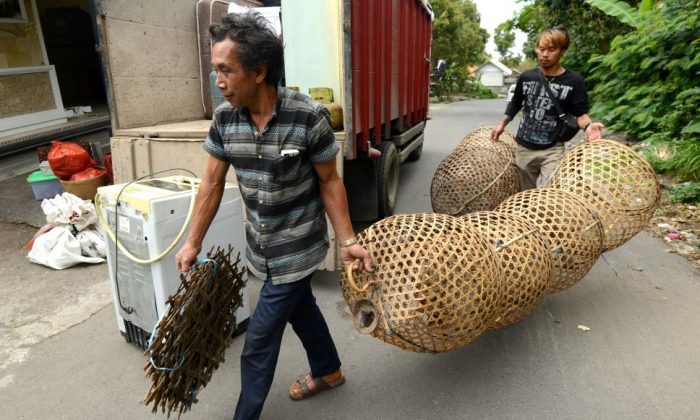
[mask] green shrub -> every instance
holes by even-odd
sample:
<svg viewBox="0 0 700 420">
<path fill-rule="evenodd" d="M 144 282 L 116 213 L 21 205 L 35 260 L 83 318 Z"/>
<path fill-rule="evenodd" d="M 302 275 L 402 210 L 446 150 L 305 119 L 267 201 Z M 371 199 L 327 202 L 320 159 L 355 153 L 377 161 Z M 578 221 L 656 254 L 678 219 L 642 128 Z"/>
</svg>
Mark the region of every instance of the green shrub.
<svg viewBox="0 0 700 420">
<path fill-rule="evenodd" d="M 683 203 L 700 203 L 700 182 L 685 182 L 680 184 L 679 184 L 672 189 L 670 194 L 671 198 L 674 202 Z"/>
<path fill-rule="evenodd" d="M 609 128 L 627 132 L 637 139 L 646 140 L 660 148 L 664 143 L 673 145 L 668 161 L 664 162 L 652 155 L 647 157 L 654 167 L 666 172 L 671 172 L 682 181 L 700 181 L 700 103 L 700 11 L 695 0 L 668 0 L 663 7 L 652 10 L 640 17 L 640 25 L 637 30 L 615 38 L 608 54 L 590 59 L 595 68 L 590 78 L 595 86 L 592 97 L 596 101 L 590 113 L 605 122 Z"/>
<path fill-rule="evenodd" d="M 674 142 L 666 141 L 648 141 L 644 149 L 641 153 L 644 158 L 652 165 L 656 172 L 661 173 L 667 173 L 673 175 L 679 181 L 691 181 L 696 182 L 700 181 L 700 142 L 696 139 L 691 138 Z"/>
<path fill-rule="evenodd" d="M 674 148 L 673 162 L 675 171 L 679 180 L 700 181 L 700 141 L 696 138 L 687 138 L 675 143 Z"/>
</svg>

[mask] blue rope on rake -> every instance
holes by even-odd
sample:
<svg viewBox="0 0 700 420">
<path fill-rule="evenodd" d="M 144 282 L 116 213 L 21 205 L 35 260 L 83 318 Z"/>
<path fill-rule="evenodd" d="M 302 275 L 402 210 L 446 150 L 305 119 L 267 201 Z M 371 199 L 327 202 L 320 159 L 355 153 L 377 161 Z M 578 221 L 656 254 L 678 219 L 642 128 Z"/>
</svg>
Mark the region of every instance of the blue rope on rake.
<svg viewBox="0 0 700 420">
<path fill-rule="evenodd" d="M 177 291 L 169 297 L 165 310 L 152 332 L 147 351 L 149 359 L 144 368 L 147 377 L 151 378 L 151 387 L 145 399 L 146 404 L 153 403 L 152 411 L 156 413 L 159 409 L 169 416 L 172 411 L 182 413 L 189 410 L 197 400 L 197 394 L 209 381 L 213 373 L 224 360 L 225 351 L 232 341 L 236 326 L 235 312 L 243 303 L 241 292 L 245 285 L 244 270 L 239 256 L 231 260 L 233 248 L 229 247 L 227 251 L 218 248 L 209 252 L 206 258 L 198 259 L 190 271 L 180 275 L 180 285 Z"/>
</svg>

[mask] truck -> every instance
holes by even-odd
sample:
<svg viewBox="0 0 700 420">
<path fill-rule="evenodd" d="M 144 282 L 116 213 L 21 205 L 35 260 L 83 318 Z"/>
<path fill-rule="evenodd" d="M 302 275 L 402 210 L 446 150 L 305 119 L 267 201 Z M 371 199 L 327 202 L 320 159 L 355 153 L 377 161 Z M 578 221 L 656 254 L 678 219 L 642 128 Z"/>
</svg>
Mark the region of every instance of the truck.
<svg viewBox="0 0 700 420">
<path fill-rule="evenodd" d="M 342 113 L 342 126 L 335 130 L 336 140 L 341 147 L 342 159 L 337 159 L 337 166 L 346 186 L 352 221 L 370 221 L 393 214 L 398 192 L 400 163 L 420 159 L 428 110 L 432 10 L 427 0 L 279 0 L 275 1 L 231 0 L 236 6 L 277 7 L 284 45 L 285 84 L 304 93 L 320 91 L 331 93 L 324 99 Z M 229 2 L 217 0 L 152 0 L 135 3 L 127 0 L 94 0 L 98 46 L 104 73 L 112 131 L 111 141 L 112 165 L 115 183 L 121 183 L 175 168 L 187 169 L 200 176 L 207 160 L 202 145 L 209 129 L 216 93 L 211 83 L 210 44 L 207 28 L 229 10 Z M 332 246 L 321 269 L 334 270 L 338 268 L 337 247 Z M 229 181 L 236 183 L 234 171 L 229 171 Z M 333 231 L 329 228 L 329 239 L 335 240 Z"/>
</svg>

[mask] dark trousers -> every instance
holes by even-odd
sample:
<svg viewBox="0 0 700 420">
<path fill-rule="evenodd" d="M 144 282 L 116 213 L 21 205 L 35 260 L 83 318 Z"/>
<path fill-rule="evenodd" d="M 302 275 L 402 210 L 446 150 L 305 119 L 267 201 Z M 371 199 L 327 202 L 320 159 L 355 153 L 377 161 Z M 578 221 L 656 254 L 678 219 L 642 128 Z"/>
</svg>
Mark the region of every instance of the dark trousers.
<svg viewBox="0 0 700 420">
<path fill-rule="evenodd" d="M 268 277 L 261 290 L 259 300 L 250 320 L 241 357 L 241 390 L 234 418 L 241 420 L 258 419 L 272 383 L 286 323 L 289 322 L 305 348 L 313 378 L 330 374 L 339 369 L 341 364 L 333 341 L 324 318 L 312 294 L 309 276 L 299 281 L 274 286 Z"/>
</svg>

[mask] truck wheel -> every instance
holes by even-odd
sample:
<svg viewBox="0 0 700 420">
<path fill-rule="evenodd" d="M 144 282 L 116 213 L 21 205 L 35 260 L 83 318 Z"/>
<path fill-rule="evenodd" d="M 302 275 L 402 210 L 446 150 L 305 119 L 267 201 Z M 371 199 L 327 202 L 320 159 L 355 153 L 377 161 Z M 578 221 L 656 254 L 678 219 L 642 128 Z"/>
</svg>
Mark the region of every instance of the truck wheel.
<svg viewBox="0 0 700 420">
<path fill-rule="evenodd" d="M 423 144 L 421 144 L 421 145 L 409 154 L 407 158 L 407 161 L 411 161 L 411 162 L 419 160 L 422 154 Z"/>
<path fill-rule="evenodd" d="M 399 157 L 395 145 L 390 141 L 380 143 L 379 148 L 382 154 L 380 158 L 375 162 L 375 168 L 377 184 L 378 198 L 378 215 L 379 219 L 392 215 L 395 207 L 397 197 L 399 181 Z"/>
</svg>

